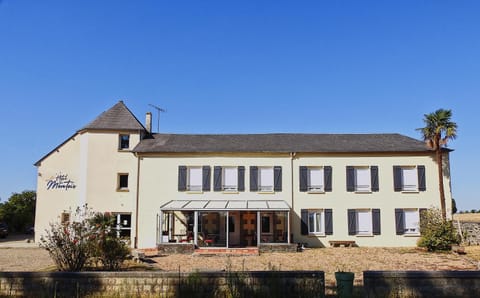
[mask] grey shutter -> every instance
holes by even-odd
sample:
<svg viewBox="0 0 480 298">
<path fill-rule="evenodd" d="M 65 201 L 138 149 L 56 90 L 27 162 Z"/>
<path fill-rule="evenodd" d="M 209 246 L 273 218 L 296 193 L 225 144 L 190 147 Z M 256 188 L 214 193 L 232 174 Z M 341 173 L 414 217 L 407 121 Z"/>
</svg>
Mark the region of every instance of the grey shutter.
<svg viewBox="0 0 480 298">
<path fill-rule="evenodd" d="M 397 192 L 402 191 L 402 168 L 399 166 L 393 166 L 394 184 L 394 191 Z"/>
<path fill-rule="evenodd" d="M 214 169 L 214 191 L 221 191 L 222 189 L 222 167 L 220 166 L 215 166 Z"/>
<path fill-rule="evenodd" d="M 426 191 L 426 183 L 425 170 L 425 166 L 421 165 L 419 165 L 417 166 L 418 176 L 418 185 L 419 191 Z"/>
<path fill-rule="evenodd" d="M 332 209 L 325 209 L 325 234 L 328 235 L 332 235 L 333 233 L 333 218 Z"/>
<path fill-rule="evenodd" d="M 330 166 L 325 166 L 324 169 L 324 191 L 327 192 L 331 192 L 332 190 L 332 167 Z"/>
<path fill-rule="evenodd" d="M 396 230 L 396 234 L 399 235 L 403 235 L 405 232 L 405 228 L 404 230 L 405 225 L 404 220 L 404 210 L 402 209 L 395 209 L 395 216 Z"/>
<path fill-rule="evenodd" d="M 422 228 L 425 215 L 426 217 L 427 209 L 425 208 L 419 208 L 419 212 L 420 226 L 420 233 L 423 234 L 422 232 Z"/>
<path fill-rule="evenodd" d="M 282 167 L 280 166 L 275 166 L 274 169 L 274 191 L 282 191 Z"/>
<path fill-rule="evenodd" d="M 304 235 L 308 235 L 308 210 L 306 209 L 301 209 L 301 234 Z"/>
<path fill-rule="evenodd" d="M 250 191 L 256 192 L 257 190 L 258 192 L 258 167 L 256 166 L 250 166 Z"/>
<path fill-rule="evenodd" d="M 185 166 L 179 166 L 178 169 L 178 191 L 186 191 L 187 185 L 186 187 L 187 181 L 187 167 Z"/>
<path fill-rule="evenodd" d="M 348 209 L 347 213 L 348 215 L 348 234 L 351 235 L 355 235 L 356 233 L 357 228 L 356 227 L 356 210 L 354 209 Z"/>
<path fill-rule="evenodd" d="M 372 209 L 372 229 L 373 235 L 380 235 L 381 233 L 381 224 L 380 213 L 380 209 Z"/>
<path fill-rule="evenodd" d="M 202 176 L 203 180 L 203 185 L 202 190 L 205 191 L 210 191 L 210 166 L 203 166 Z"/>
<path fill-rule="evenodd" d="M 378 166 L 372 166 L 370 167 L 371 179 L 371 191 L 374 192 L 378 192 L 379 190 Z"/>
<path fill-rule="evenodd" d="M 243 166 L 239 166 L 238 169 L 238 191 L 245 191 L 245 167 Z"/>
<path fill-rule="evenodd" d="M 350 166 L 347 166 L 346 169 L 346 178 L 347 188 L 347 192 L 351 192 L 355 191 L 355 176 L 354 167 Z"/>
<path fill-rule="evenodd" d="M 300 166 L 299 169 L 300 182 L 299 189 L 300 187 L 300 192 L 306 192 L 308 189 L 308 184 L 307 186 L 308 180 L 308 170 L 306 166 Z"/>
</svg>

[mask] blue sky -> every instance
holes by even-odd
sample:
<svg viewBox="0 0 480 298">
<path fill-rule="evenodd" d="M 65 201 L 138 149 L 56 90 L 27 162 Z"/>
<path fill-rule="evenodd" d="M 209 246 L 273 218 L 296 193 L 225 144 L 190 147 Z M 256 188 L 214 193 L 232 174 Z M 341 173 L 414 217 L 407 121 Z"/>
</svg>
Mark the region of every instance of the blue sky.
<svg viewBox="0 0 480 298">
<path fill-rule="evenodd" d="M 377 133 L 396 132 L 420 139 L 415 129 L 422 126 L 423 114 L 442 108 L 452 109 L 454 121 L 458 123 L 458 138 L 449 145 L 455 150 L 451 155 L 453 195 L 460 210 L 480 208 L 476 189 L 479 160 L 478 116 L 480 88 L 480 1 L 291 1 L 68 1 L 0 0 L 0 134 L 2 141 L 0 148 L 0 197 L 4 202 L 14 192 L 36 188 L 36 169 L 32 164 L 121 98 L 142 121 L 150 103 L 168 109 L 161 117 L 160 130 L 164 132 L 189 133 L 254 133 L 277 132 L 334 133 Z"/>
</svg>

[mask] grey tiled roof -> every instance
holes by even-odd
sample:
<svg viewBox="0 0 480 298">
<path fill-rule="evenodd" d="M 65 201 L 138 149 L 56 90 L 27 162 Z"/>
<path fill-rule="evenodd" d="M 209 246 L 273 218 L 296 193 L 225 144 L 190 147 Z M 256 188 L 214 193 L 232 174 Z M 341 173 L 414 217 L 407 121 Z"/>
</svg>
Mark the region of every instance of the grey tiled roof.
<svg viewBox="0 0 480 298">
<path fill-rule="evenodd" d="M 88 129 L 91 130 L 133 130 L 137 131 L 146 129 L 144 127 L 133 114 L 125 105 L 122 101 L 120 101 L 108 110 L 101 114 L 91 122 L 81 129 L 82 130 Z"/>
<path fill-rule="evenodd" d="M 169 152 L 173 153 L 231 152 L 249 152 L 253 153 L 262 152 L 282 153 L 287 152 L 323 153 L 382 152 L 429 152 L 424 142 L 399 134 L 289 134 L 243 134 L 199 135 L 177 134 L 154 134 L 152 139 L 144 139 L 133 151 L 141 153 L 164 153 Z"/>
</svg>

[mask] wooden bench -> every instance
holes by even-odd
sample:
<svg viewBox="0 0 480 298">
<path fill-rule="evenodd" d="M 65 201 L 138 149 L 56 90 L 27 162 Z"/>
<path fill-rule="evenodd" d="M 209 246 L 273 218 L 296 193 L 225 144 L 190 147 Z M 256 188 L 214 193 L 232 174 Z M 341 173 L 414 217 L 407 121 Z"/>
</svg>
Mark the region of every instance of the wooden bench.
<svg viewBox="0 0 480 298">
<path fill-rule="evenodd" d="M 334 241 L 329 241 L 331 247 L 341 247 L 339 246 L 348 247 L 353 247 L 355 245 L 355 241 L 339 240 L 332 240 Z"/>
</svg>

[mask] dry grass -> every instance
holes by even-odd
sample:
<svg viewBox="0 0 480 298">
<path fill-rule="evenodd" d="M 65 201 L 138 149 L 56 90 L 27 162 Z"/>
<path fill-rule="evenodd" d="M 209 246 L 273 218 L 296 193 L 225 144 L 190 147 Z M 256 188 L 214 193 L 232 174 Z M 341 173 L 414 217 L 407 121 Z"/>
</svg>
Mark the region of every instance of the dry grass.
<svg viewBox="0 0 480 298">
<path fill-rule="evenodd" d="M 473 260 L 479 262 L 479 270 L 480 268 L 480 246 L 466 246 L 465 249 L 465 251 L 468 257 Z"/>
<path fill-rule="evenodd" d="M 454 214 L 453 217 L 454 220 L 458 220 L 462 222 L 480 222 L 480 213 L 468 213 L 458 214 Z"/>
<path fill-rule="evenodd" d="M 331 287 L 335 284 L 334 277 L 334 271 L 341 270 L 355 272 L 355 285 L 363 285 L 363 271 L 370 270 L 477 270 L 477 265 L 465 256 L 448 253 L 429 253 L 413 248 L 370 248 L 360 247 L 358 248 L 334 248 L 308 249 L 301 253 L 266 253 L 259 256 L 237 256 L 233 257 L 221 256 L 208 256 L 174 255 L 164 256 L 153 258 L 159 269 L 167 271 L 179 271 L 186 272 L 210 270 L 231 270 L 235 271 L 252 270 L 320 270 L 325 272 L 327 286 Z"/>
</svg>

